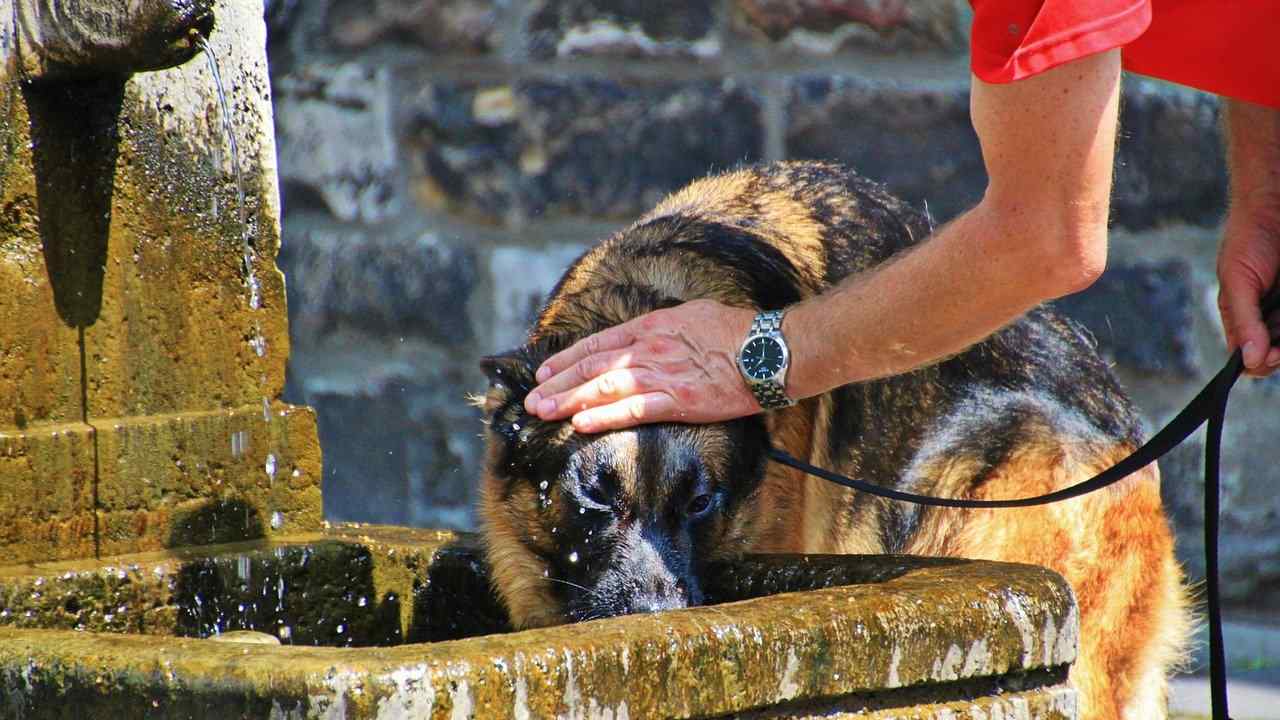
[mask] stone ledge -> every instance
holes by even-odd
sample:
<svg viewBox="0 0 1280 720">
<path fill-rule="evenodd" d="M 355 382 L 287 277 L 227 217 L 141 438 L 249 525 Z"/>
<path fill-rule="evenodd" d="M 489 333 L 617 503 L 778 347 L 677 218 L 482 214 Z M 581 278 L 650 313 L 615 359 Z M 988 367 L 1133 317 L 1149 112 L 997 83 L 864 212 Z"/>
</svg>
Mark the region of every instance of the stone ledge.
<svg viewBox="0 0 1280 720">
<path fill-rule="evenodd" d="M 13 562 L 37 562 L 141 551 L 318 529 L 321 521 L 320 454 L 312 410 L 266 401 L 262 405 L 226 410 L 94 420 L 92 425 L 76 424 L 0 432 L 0 476 L 5 478 L 0 514 L 0 552 Z"/>
<path fill-rule="evenodd" d="M 821 571 L 800 573 L 796 578 L 859 579 L 863 583 L 798 593 L 785 586 L 772 587 L 779 594 L 715 606 L 444 642 L 363 649 L 206 643 L 198 640 L 0 628 L 0 691 L 29 719 L 71 704 L 92 716 L 212 717 L 296 712 L 354 718 L 391 716 L 512 718 L 525 717 L 710 717 L 776 707 L 846 712 L 856 704 L 882 712 L 871 717 L 946 717 L 943 710 L 1003 705 L 968 680 L 1004 676 L 988 686 L 1047 695 L 1040 718 L 1074 718 L 1071 692 L 1058 685 L 1076 652 L 1077 612 L 1066 582 L 1048 570 L 1022 565 L 925 558 L 819 556 L 757 559 L 762 564 L 815 562 Z M 907 701 L 937 712 L 932 715 L 885 714 Z M 385 536 L 381 541 L 393 549 L 412 538 Z M 453 593 L 453 603 L 472 603 L 473 593 Z M 724 570 L 759 575 L 760 565 Z M 1019 707 L 1017 696 L 1003 699 Z"/>
</svg>

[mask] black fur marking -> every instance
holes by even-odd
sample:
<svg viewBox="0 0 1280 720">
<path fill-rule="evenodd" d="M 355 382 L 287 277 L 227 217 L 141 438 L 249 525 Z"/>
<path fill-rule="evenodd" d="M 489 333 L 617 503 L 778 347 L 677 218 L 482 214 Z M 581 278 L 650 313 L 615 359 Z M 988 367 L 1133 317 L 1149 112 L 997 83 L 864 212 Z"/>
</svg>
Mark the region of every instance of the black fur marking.
<svg viewBox="0 0 1280 720">
<path fill-rule="evenodd" d="M 742 229 L 715 222 L 685 217 L 661 217 L 637 227 L 633 232 L 649 237 L 650 242 L 636 242 L 618 246 L 621 252 L 631 259 L 666 256 L 673 252 L 688 252 L 707 259 L 735 278 L 737 284 L 747 291 L 756 307 L 766 310 L 780 309 L 800 300 L 802 283 L 797 269 L 781 250 L 769 244 L 760 236 Z"/>
</svg>

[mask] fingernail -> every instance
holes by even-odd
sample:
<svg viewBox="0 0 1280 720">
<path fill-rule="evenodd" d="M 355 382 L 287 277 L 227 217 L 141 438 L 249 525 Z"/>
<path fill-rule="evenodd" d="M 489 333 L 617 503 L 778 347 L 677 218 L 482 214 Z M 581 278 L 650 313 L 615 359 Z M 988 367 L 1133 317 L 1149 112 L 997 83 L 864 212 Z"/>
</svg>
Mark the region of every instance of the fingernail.
<svg viewBox="0 0 1280 720">
<path fill-rule="evenodd" d="M 1272 353 L 1269 357 L 1267 361 L 1267 365 L 1274 368 L 1276 367 L 1280 367 L 1280 353 Z"/>
<path fill-rule="evenodd" d="M 551 369 L 547 366 L 544 365 L 539 367 L 535 374 L 535 378 L 539 384 L 540 383 L 544 382 L 551 377 L 552 373 Z"/>
<path fill-rule="evenodd" d="M 536 392 L 531 392 L 525 397 L 524 406 L 527 412 L 536 413 L 539 397 Z"/>
<path fill-rule="evenodd" d="M 582 433 L 589 433 L 593 432 L 594 428 L 593 424 L 590 418 L 584 414 L 579 414 L 572 419 L 572 423 L 575 430 Z"/>
<path fill-rule="evenodd" d="M 1257 366 L 1261 360 L 1258 356 L 1257 344 L 1253 341 L 1248 341 L 1242 345 L 1242 358 L 1246 367 L 1253 368 Z"/>
<path fill-rule="evenodd" d="M 556 400 L 549 398 L 540 401 L 537 407 L 536 414 L 543 417 L 551 415 L 556 411 Z"/>
</svg>

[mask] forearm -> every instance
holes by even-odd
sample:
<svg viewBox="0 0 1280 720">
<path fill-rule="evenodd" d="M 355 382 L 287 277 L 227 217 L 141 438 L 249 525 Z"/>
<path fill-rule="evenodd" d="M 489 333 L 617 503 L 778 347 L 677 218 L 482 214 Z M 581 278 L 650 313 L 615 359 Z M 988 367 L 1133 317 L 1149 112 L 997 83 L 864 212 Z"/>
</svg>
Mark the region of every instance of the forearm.
<svg viewBox="0 0 1280 720">
<path fill-rule="evenodd" d="M 1272 338 L 1280 337 L 1280 317 L 1262 318 L 1260 301 L 1276 284 L 1280 269 L 1280 110 L 1231 100 L 1226 107 L 1227 151 L 1231 182 L 1229 196 L 1230 208 L 1224 227 L 1217 265 L 1219 284 L 1218 302 L 1228 349 L 1241 348 L 1247 371 L 1253 375 L 1267 375 L 1280 366 L 1280 343 Z"/>
<path fill-rule="evenodd" d="M 1225 121 L 1227 156 L 1230 175 L 1230 204 L 1232 211 L 1262 212 L 1280 216 L 1280 110 L 1230 99 L 1225 105 Z"/>
<path fill-rule="evenodd" d="M 822 296 L 796 306 L 789 312 L 784 326 L 795 352 L 787 389 L 796 396 L 807 397 L 847 383 L 907 372 L 958 353 L 991 334 L 1042 301 L 1071 292 L 1089 279 L 1076 280 L 1079 274 L 1062 272 L 1070 264 L 1043 250 L 1046 244 L 1026 241 L 1021 235 L 1037 231 L 1021 227 L 1009 210 L 983 203 L 937 231 L 928 241 L 875 270 L 850 278 Z"/>
<path fill-rule="evenodd" d="M 1006 85 L 992 85 L 973 79 L 972 114 L 990 181 L 981 203 L 943 228 L 912 251 L 875 270 L 850 278 L 830 293 L 794 308 L 783 327 L 795 348 L 788 389 L 801 398 L 845 384 L 903 372 L 938 361 L 976 343 L 1042 301 L 1084 289 L 1105 267 L 1108 213 L 1119 97 L 1119 55 L 1113 51 L 1073 62 L 1033 78 Z"/>
</svg>

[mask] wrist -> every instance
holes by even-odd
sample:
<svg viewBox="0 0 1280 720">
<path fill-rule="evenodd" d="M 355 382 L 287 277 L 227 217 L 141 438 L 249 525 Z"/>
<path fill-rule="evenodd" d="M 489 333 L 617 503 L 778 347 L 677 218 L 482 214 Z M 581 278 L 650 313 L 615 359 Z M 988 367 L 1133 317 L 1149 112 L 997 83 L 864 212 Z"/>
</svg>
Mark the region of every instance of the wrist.
<svg viewBox="0 0 1280 720">
<path fill-rule="evenodd" d="M 782 329 L 791 350 L 790 364 L 785 385 L 786 394 L 796 401 L 811 397 L 859 379 L 851 374 L 854 355 L 850 352 L 834 352 L 834 348 L 842 347 L 838 335 L 842 332 L 839 322 L 834 321 L 823 297 L 809 299 L 791 306 L 783 320 Z"/>
</svg>

